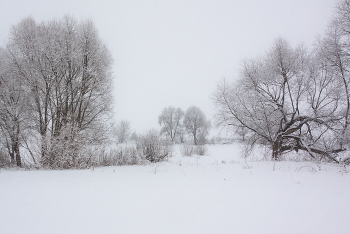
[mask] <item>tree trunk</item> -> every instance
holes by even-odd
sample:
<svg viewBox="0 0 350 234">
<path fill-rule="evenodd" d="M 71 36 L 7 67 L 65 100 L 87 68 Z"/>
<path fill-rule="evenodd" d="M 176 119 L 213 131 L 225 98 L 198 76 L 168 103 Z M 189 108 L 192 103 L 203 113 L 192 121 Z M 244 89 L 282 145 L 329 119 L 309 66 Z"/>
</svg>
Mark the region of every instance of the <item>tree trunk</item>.
<svg viewBox="0 0 350 234">
<path fill-rule="evenodd" d="M 16 159 L 16 163 L 18 167 L 22 167 L 21 158 L 20 152 L 19 150 L 19 146 L 18 142 L 16 142 L 15 149 Z"/>
<path fill-rule="evenodd" d="M 272 149 L 272 160 L 273 160 L 277 161 L 279 158 L 281 154 L 282 140 L 278 138 L 273 144 Z"/>
</svg>

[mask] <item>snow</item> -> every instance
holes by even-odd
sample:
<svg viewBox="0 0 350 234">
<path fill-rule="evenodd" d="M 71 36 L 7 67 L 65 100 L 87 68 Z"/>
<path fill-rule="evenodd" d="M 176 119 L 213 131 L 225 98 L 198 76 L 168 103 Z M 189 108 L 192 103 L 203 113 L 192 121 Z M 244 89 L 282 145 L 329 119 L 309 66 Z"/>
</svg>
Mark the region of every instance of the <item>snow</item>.
<svg viewBox="0 0 350 234">
<path fill-rule="evenodd" d="M 176 146 L 174 155 L 166 162 L 141 166 L 108 167 L 83 170 L 46 171 L 42 170 L 27 171 L 19 170 L 0 170 L 0 233 L 153 233 L 294 233 L 350 233 L 350 175 L 345 168 L 330 164 L 318 164 L 311 162 L 272 162 L 251 158 L 247 160 L 241 158 L 241 146 L 237 144 L 208 146 L 208 154 L 204 156 L 194 155 L 190 157 L 182 156 Z"/>
</svg>

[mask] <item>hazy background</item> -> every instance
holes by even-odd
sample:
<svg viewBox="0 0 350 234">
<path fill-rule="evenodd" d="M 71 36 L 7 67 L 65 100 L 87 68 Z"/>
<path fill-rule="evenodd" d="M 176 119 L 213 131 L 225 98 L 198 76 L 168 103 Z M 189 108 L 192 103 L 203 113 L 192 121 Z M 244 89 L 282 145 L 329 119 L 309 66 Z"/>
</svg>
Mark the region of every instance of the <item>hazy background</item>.
<svg viewBox="0 0 350 234">
<path fill-rule="evenodd" d="M 172 1 L 158 0 L 151 1 L 142 0 L 128 1 L 124 0 L 114 1 L 98 0 L 94 1 L 74 0 L 64 1 L 0 0 L 0 45 L 5 46 L 11 26 L 18 23 L 26 16 L 32 16 L 39 22 L 61 17 L 67 13 L 79 20 L 92 19 L 102 39 L 111 52 L 114 59 L 114 71 L 115 120 L 125 119 L 131 122 L 131 127 L 139 133 L 151 128 L 158 128 L 158 117 L 162 109 L 171 105 L 185 110 L 192 105 L 199 106 L 211 120 L 214 113 L 211 97 L 217 82 L 224 77 L 231 79 L 238 78 L 241 59 L 259 56 L 269 48 L 277 37 L 283 37 L 293 45 L 304 43 L 310 48 L 318 35 L 322 34 L 331 18 L 337 0 L 201 0 L 176 0 Z"/>
</svg>

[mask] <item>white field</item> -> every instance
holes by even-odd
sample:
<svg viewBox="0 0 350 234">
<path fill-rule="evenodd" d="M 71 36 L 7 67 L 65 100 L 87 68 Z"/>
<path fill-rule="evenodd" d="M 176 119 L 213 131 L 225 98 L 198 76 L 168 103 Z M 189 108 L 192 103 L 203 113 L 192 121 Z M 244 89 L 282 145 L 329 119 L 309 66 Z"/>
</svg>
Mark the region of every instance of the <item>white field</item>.
<svg viewBox="0 0 350 234">
<path fill-rule="evenodd" d="M 108 167 L 83 170 L 43 171 L 0 170 L 0 233 L 8 234 L 15 233 L 127 233 L 157 234 L 178 233 L 231 233 L 350 233 L 350 175 L 345 168 L 330 164 L 317 164 L 310 162 L 274 162 L 241 159 L 240 145 L 210 145 L 208 155 L 202 156 L 183 157 L 176 149 L 173 157 L 166 162 L 141 166 Z"/>
</svg>

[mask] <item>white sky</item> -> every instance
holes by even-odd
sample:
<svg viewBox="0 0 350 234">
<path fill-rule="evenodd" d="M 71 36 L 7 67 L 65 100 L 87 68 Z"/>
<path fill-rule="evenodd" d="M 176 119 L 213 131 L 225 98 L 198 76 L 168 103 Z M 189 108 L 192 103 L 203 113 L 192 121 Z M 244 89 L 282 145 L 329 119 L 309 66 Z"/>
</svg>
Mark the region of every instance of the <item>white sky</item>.
<svg viewBox="0 0 350 234">
<path fill-rule="evenodd" d="M 114 59 L 113 69 L 115 84 L 114 89 L 116 120 L 126 119 L 131 122 L 132 128 L 139 132 L 152 128 L 159 128 L 158 117 L 162 110 L 170 105 L 181 108 L 185 111 L 190 105 L 197 105 L 213 121 L 213 107 L 211 96 L 215 89 L 217 82 L 224 77 L 231 79 L 237 77 L 242 59 L 257 57 L 270 48 L 275 38 L 282 37 L 288 40 L 293 46 L 302 43 L 311 46 L 317 36 L 323 33 L 333 13 L 336 0 L 186 0 L 136 0 L 132 1 L 122 0 L 113 1 L 101 0 L 86 1 L 82 0 L 56 0 L 52 1 L 28 0 L 0 0 L 0 46 L 4 45 L 9 35 L 10 27 L 27 16 L 33 16 L 37 21 L 48 20 L 69 14 L 79 20 L 92 19 L 102 38 L 111 52 Z"/>
</svg>

